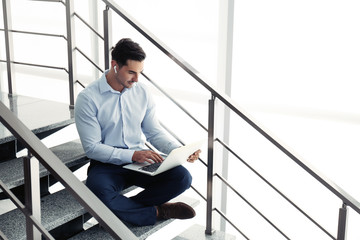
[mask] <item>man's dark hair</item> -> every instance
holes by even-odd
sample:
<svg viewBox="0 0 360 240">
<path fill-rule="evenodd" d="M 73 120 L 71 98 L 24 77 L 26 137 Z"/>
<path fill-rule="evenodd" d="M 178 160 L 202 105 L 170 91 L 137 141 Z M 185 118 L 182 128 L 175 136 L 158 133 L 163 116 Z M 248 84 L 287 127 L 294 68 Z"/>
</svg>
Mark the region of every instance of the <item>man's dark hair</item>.
<svg viewBox="0 0 360 240">
<path fill-rule="evenodd" d="M 122 66 L 127 64 L 127 60 L 131 60 L 142 61 L 146 58 L 146 55 L 144 51 L 140 46 L 139 44 L 133 41 L 129 38 L 123 38 L 117 43 L 111 53 L 112 59 L 113 60 L 115 60 L 118 64 Z"/>
</svg>

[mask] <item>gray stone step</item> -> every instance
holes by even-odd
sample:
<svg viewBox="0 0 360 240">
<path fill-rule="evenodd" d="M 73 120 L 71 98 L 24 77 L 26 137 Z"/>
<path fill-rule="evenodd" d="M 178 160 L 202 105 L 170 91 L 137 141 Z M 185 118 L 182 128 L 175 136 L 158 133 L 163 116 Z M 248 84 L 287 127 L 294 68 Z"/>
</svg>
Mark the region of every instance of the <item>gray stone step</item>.
<svg viewBox="0 0 360 240">
<path fill-rule="evenodd" d="M 41 199 L 41 221 L 45 228 L 49 231 L 54 229 L 70 221 L 87 213 L 85 209 L 64 189 L 50 195 L 46 196 Z M 25 217 L 19 209 L 15 209 L 0 216 L 0 231 L 2 231 L 9 240 L 19 240 L 26 239 L 26 228 Z M 130 187 L 122 192 L 124 194 L 134 189 L 134 187 Z"/>
<path fill-rule="evenodd" d="M 0 101 L 8 107 L 29 129 L 41 139 L 50 134 L 55 132 L 60 129 L 74 123 L 73 109 L 70 109 L 68 104 L 48 100 L 13 94 L 10 95 L 0 91 Z M 4 125 L 0 122 L 0 162 L 16 158 L 16 152 L 22 149 L 23 146 Z"/>
<path fill-rule="evenodd" d="M 85 154 L 81 144 L 79 140 L 75 140 L 50 148 L 54 153 L 57 156 L 61 159 L 63 163 L 69 167 L 69 168 L 76 165 L 85 164 L 88 160 Z M 6 185 L 10 189 L 21 185 L 24 183 L 23 164 L 23 158 L 17 158 L 15 159 L 0 163 L 0 178 Z M 44 177 L 50 173 L 42 166 L 40 166 L 40 177 Z M 1 188 L 0 192 L 2 192 Z"/>
<path fill-rule="evenodd" d="M 195 240 L 193 239 L 200 240 L 235 240 L 236 238 L 235 236 L 219 231 L 214 231 L 212 235 L 206 235 L 205 232 L 206 227 L 196 224 L 186 230 L 176 237 L 171 240 Z"/>
<path fill-rule="evenodd" d="M 107 240 L 114 239 L 105 230 L 98 225 L 96 225 L 82 232 L 71 238 L 69 239 L 72 240 Z M 140 240 L 145 239 L 151 235 L 165 226 L 171 223 L 175 219 L 169 219 L 171 220 L 166 220 L 158 221 L 155 225 L 151 226 L 145 226 L 141 227 L 135 226 L 128 224 L 127 225 L 130 229 Z M 181 201 L 186 203 L 193 207 L 194 207 L 199 204 L 199 200 L 194 199 L 183 196 L 180 196 L 176 198 L 171 201 L 174 202 Z"/>
</svg>

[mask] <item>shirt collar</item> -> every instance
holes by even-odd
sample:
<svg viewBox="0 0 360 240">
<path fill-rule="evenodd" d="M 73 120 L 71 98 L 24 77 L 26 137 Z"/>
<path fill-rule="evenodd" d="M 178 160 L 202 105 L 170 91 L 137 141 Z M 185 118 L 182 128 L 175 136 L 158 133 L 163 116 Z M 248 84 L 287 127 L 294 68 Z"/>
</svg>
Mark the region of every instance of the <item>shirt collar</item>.
<svg viewBox="0 0 360 240">
<path fill-rule="evenodd" d="M 102 75 L 100 79 L 99 88 L 100 88 L 100 92 L 103 93 L 110 91 L 111 92 L 119 94 L 123 93 L 131 89 L 128 88 L 125 88 L 121 93 L 115 90 L 109 85 L 107 81 L 106 76 L 108 74 L 109 70 L 106 70 Z M 136 86 L 136 83 L 133 84 L 132 88 Z"/>
<path fill-rule="evenodd" d="M 109 84 L 107 82 L 106 75 L 108 74 L 109 70 L 106 70 L 102 75 L 100 79 L 100 81 L 99 85 L 100 91 L 101 93 L 105 93 L 105 92 L 113 90 Z"/>
</svg>

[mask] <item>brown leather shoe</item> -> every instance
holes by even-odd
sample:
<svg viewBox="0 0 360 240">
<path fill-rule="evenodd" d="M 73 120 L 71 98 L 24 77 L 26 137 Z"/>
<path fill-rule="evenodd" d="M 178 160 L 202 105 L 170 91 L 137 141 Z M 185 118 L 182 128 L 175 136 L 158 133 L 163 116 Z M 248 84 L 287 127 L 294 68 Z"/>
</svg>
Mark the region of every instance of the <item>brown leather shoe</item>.
<svg viewBox="0 0 360 240">
<path fill-rule="evenodd" d="M 177 203 L 166 203 L 161 205 L 157 207 L 158 209 L 158 219 L 168 219 L 172 218 L 179 219 L 186 219 L 193 218 L 196 214 L 193 208 L 190 206 L 184 203 L 180 202 L 175 202 Z"/>
</svg>

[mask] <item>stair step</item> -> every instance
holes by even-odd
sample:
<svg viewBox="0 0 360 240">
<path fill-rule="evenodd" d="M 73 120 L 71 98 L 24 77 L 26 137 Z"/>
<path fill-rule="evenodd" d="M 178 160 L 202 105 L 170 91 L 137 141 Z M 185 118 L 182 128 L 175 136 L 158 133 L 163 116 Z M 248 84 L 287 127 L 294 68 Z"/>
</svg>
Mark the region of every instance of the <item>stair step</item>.
<svg viewBox="0 0 360 240">
<path fill-rule="evenodd" d="M 68 104 L 42 99 L 19 95 L 14 94 L 10 95 L 0 91 L 0 101 L 4 103 L 10 110 L 14 112 L 19 119 L 34 133 L 41 139 L 46 136 L 62 128 L 74 123 L 73 109 L 70 109 Z M 23 148 L 22 144 L 18 142 L 11 132 L 0 122 L 0 162 L 15 158 L 16 158 L 16 152 Z"/>
<path fill-rule="evenodd" d="M 109 233 L 108 233 L 102 228 L 98 225 L 96 225 L 82 232 L 71 238 L 68 240 L 108 240 L 113 239 Z M 175 220 L 173 219 L 169 219 L 171 220 L 166 220 L 158 221 L 155 225 L 149 226 L 143 226 L 141 227 L 128 224 L 127 225 L 134 234 L 141 240 L 141 239 L 145 239 L 154 233 L 159 230 L 173 221 Z M 198 200 L 184 196 L 180 196 L 176 198 L 171 201 L 174 202 L 181 201 L 186 203 L 193 207 L 197 206 L 199 204 L 199 200 Z"/>
<path fill-rule="evenodd" d="M 84 164 L 89 161 L 85 154 L 81 144 L 79 140 L 75 140 L 50 148 L 54 153 L 57 156 L 61 159 L 63 163 L 69 167 L 69 168 L 74 166 Z M 6 185 L 10 189 L 24 184 L 23 163 L 23 158 L 17 158 L 15 159 L 0 163 L 0 178 Z M 40 177 L 43 177 L 50 174 L 41 164 L 40 169 Z M 0 188 L 0 194 L 2 191 Z"/>
<path fill-rule="evenodd" d="M 46 196 L 41 199 L 41 221 L 45 228 L 50 231 L 70 221 L 87 213 L 83 206 L 74 199 L 67 191 L 64 189 L 62 190 Z M 26 226 L 25 217 L 19 209 L 15 209 L 0 216 L 0 231 L 2 231 L 9 240 L 19 240 L 26 239 Z M 133 186 L 128 188 L 122 192 L 124 194 L 136 188 Z"/>
<path fill-rule="evenodd" d="M 205 232 L 205 227 L 201 226 L 202 225 L 195 224 L 186 230 L 178 236 L 172 239 L 173 240 L 195 240 L 193 239 L 200 240 L 235 240 L 236 238 L 235 236 L 219 231 L 213 231 L 215 232 L 211 235 L 206 235 Z"/>
<path fill-rule="evenodd" d="M 41 203 L 41 216 L 42 222 L 44 226 L 48 231 L 53 229 L 69 221 L 86 213 L 85 209 L 65 190 L 60 191 L 42 198 Z M 1 230 L 9 240 L 17 240 L 26 239 L 26 226 L 25 217 L 19 209 L 15 209 L 11 211 L 0 216 L 0 226 Z"/>
</svg>

